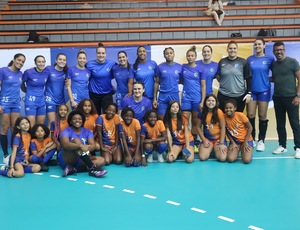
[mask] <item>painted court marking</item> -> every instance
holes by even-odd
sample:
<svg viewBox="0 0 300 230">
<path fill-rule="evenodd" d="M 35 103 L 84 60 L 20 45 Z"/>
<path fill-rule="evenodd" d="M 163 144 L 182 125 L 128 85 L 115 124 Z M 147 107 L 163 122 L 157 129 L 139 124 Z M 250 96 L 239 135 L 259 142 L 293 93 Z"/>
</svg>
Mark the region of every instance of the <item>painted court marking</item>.
<svg viewBox="0 0 300 230">
<path fill-rule="evenodd" d="M 85 181 L 86 184 L 95 185 L 97 183 L 95 182 L 89 181 Z"/>
<path fill-rule="evenodd" d="M 55 178 L 60 178 L 60 176 L 56 175 L 50 175 L 50 177 Z"/>
<path fill-rule="evenodd" d="M 255 230 L 264 230 L 264 229 L 251 225 L 247 227 L 250 229 Z"/>
<path fill-rule="evenodd" d="M 191 210 L 196 212 L 203 213 L 207 213 L 205 212 L 207 211 L 203 210 L 193 207 L 192 209 L 191 207 Z"/>
<path fill-rule="evenodd" d="M 167 202 L 166 200 L 166 203 L 171 204 L 177 206 L 181 205 L 180 204 L 180 203 L 173 201 L 168 200 Z"/>
<path fill-rule="evenodd" d="M 73 178 L 67 178 L 67 180 L 73 181 L 77 181 L 79 179 Z"/>
<path fill-rule="evenodd" d="M 43 175 L 43 173 L 33 173 L 36 175 Z"/>
<path fill-rule="evenodd" d="M 145 194 L 144 197 L 152 199 L 156 199 L 158 197 L 150 195 L 149 194 Z"/>
<path fill-rule="evenodd" d="M 131 193 L 131 194 L 135 193 L 135 191 L 126 189 L 121 190 L 124 192 Z"/>
<path fill-rule="evenodd" d="M 231 223 L 235 221 L 236 220 L 226 217 L 222 216 L 218 216 L 219 219 L 226 221 L 231 222 Z"/>
<path fill-rule="evenodd" d="M 115 186 L 107 185 L 103 185 L 103 187 L 113 189 L 115 188 Z"/>
</svg>

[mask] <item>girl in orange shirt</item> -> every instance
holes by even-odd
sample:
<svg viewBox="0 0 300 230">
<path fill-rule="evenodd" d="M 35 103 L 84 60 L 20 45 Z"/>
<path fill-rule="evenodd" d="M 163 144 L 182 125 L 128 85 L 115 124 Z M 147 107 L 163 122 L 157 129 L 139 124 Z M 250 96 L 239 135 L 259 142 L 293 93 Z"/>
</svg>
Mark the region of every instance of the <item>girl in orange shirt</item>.
<svg viewBox="0 0 300 230">
<path fill-rule="evenodd" d="M 177 158 L 180 152 L 182 152 L 186 162 L 189 163 L 193 162 L 194 158 L 194 140 L 190 130 L 188 128 L 188 119 L 182 112 L 180 105 L 177 101 L 170 101 L 164 118 L 164 122 L 166 127 L 167 133 L 167 141 L 169 148 L 166 158 L 169 163 L 174 162 Z"/>
<path fill-rule="evenodd" d="M 84 127 L 90 130 L 95 134 L 96 121 L 98 117 L 98 114 L 95 106 L 92 100 L 90 99 L 84 99 L 82 100 L 81 100 L 77 107 L 77 109 L 81 111 L 85 114 L 86 120 L 84 124 Z"/>
<path fill-rule="evenodd" d="M 198 116 L 197 125 L 197 132 L 200 137 L 202 141 L 200 148 L 199 154 L 199 158 L 202 162 L 209 158 L 211 152 L 214 150 L 217 160 L 222 161 L 226 161 L 227 155 L 227 147 L 225 142 L 225 138 L 226 132 L 224 115 L 222 111 L 218 107 L 218 102 L 217 98 L 214 94 L 210 94 L 205 97 L 204 103 L 203 110 L 199 112 Z M 201 126 L 203 126 L 203 130 L 202 132 Z"/>
<path fill-rule="evenodd" d="M 227 160 L 228 162 L 232 162 L 236 161 L 239 153 L 241 150 L 241 155 L 243 163 L 247 164 L 252 161 L 253 139 L 251 134 L 252 130 L 252 127 L 246 115 L 240 112 L 236 112 L 237 107 L 237 103 L 234 99 L 230 99 L 225 102 L 224 112 L 225 110 L 225 119 L 226 123 L 227 135 L 230 140 L 230 146 L 229 144 L 227 155 L 228 153 Z"/>
</svg>

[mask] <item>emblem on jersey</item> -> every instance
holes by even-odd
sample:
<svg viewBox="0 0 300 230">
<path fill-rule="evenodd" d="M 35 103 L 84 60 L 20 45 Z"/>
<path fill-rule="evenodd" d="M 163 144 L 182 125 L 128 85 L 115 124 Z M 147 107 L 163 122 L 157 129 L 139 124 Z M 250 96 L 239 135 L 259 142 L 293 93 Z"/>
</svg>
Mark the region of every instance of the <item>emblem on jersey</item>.
<svg viewBox="0 0 300 230">
<path fill-rule="evenodd" d="M 56 74 L 51 74 L 51 77 L 56 77 Z"/>
<path fill-rule="evenodd" d="M 167 70 L 164 70 L 161 72 L 166 73 L 167 73 Z"/>
<path fill-rule="evenodd" d="M 180 72 L 177 70 L 175 70 L 175 74 L 178 74 Z"/>
<path fill-rule="evenodd" d="M 107 68 L 106 71 L 109 72 L 110 72 L 110 68 Z"/>
<path fill-rule="evenodd" d="M 91 76 L 87 73 L 86 76 L 88 78 Z"/>
<path fill-rule="evenodd" d="M 19 81 L 22 81 L 22 79 L 23 78 L 19 77 Z"/>
<path fill-rule="evenodd" d="M 148 66 L 148 69 L 152 70 L 152 66 Z"/>
<path fill-rule="evenodd" d="M 37 82 L 39 80 L 37 79 L 31 79 L 35 82 Z"/>
<path fill-rule="evenodd" d="M 237 63 L 233 66 L 236 68 L 239 68 L 240 66 L 241 65 Z"/>
<path fill-rule="evenodd" d="M 194 74 L 194 77 L 198 77 L 199 75 L 196 71 Z"/>
<path fill-rule="evenodd" d="M 79 74 L 80 73 L 75 73 L 75 76 L 78 76 Z"/>
<path fill-rule="evenodd" d="M 268 63 L 265 61 L 263 61 L 262 64 L 266 65 Z"/>
<path fill-rule="evenodd" d="M 8 79 L 13 79 L 13 76 L 8 76 Z"/>
<path fill-rule="evenodd" d="M 145 110 L 145 106 L 142 106 L 141 109 L 143 112 Z"/>
</svg>

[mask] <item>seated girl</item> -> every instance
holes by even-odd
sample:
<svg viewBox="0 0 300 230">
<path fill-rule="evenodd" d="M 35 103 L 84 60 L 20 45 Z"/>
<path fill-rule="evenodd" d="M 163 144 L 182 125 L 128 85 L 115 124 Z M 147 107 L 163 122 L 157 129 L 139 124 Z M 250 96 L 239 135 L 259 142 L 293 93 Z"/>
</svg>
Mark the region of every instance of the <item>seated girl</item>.
<svg viewBox="0 0 300 230">
<path fill-rule="evenodd" d="M 164 118 L 164 123 L 166 127 L 167 131 L 167 135 L 168 151 L 166 158 L 167 162 L 171 163 L 175 161 L 178 157 L 178 155 L 182 152 L 183 155 L 186 162 L 189 163 L 193 162 L 194 158 L 194 141 L 193 136 L 188 128 L 188 121 L 187 117 L 183 114 L 179 104 L 177 101 L 171 101 L 168 105 L 167 111 Z"/>
<path fill-rule="evenodd" d="M 52 158 L 56 150 L 56 145 L 49 136 L 50 135 L 50 131 L 48 127 L 46 125 L 42 124 L 37 124 L 32 127 L 31 132 L 31 136 L 32 138 L 30 144 L 30 149 L 32 154 L 30 157 L 30 162 L 40 164 L 41 168 L 41 171 L 47 171 L 49 170 L 47 166 L 46 165 L 48 161 Z"/>
</svg>

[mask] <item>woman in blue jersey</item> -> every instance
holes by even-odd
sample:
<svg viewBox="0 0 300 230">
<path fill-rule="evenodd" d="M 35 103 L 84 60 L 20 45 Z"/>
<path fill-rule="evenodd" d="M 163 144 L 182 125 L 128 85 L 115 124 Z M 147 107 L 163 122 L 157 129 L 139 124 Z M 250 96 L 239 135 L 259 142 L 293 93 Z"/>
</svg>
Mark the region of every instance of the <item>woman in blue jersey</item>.
<svg viewBox="0 0 300 230">
<path fill-rule="evenodd" d="M 121 51 L 118 53 L 118 57 L 119 65 L 117 65 L 113 66 L 112 71 L 113 76 L 115 79 L 117 84 L 116 97 L 116 104 L 120 107 L 121 102 L 124 97 L 129 97 L 132 95 L 133 79 L 134 78 L 133 69 L 131 65 L 129 64 L 128 59 L 127 53 L 125 51 Z"/>
<path fill-rule="evenodd" d="M 252 87 L 251 96 L 253 100 L 248 103 L 247 108 L 247 115 L 251 124 L 253 128 L 252 133 L 253 140 L 255 140 L 255 122 L 256 108 L 258 108 L 259 126 L 259 131 L 257 147 L 256 151 L 264 151 L 265 147 L 264 142 L 266 134 L 268 123 L 267 114 L 268 106 L 271 96 L 271 85 L 269 79 L 269 75 L 272 63 L 274 62 L 274 56 L 265 55 L 264 48 L 265 50 L 265 42 L 263 38 L 257 38 L 254 43 L 255 54 L 247 58 L 247 60 L 250 65 L 250 69 L 252 74 Z"/>
<path fill-rule="evenodd" d="M 96 106 L 97 111 L 100 116 L 101 112 L 101 108 L 104 113 L 105 108 L 108 104 L 113 102 L 113 93 L 114 93 L 111 81 L 112 79 L 112 67 L 116 64 L 114 61 L 106 59 L 106 49 L 102 43 L 99 43 L 96 51 L 97 59 L 90 61 L 86 64 L 87 69 L 91 71 L 91 77 L 89 83 L 89 94 L 90 98 Z"/>
<path fill-rule="evenodd" d="M 49 73 L 45 69 L 45 65 L 46 61 L 44 56 L 39 55 L 34 58 L 34 62 L 37 67 L 29 69 L 24 72 L 23 77 L 22 88 L 21 86 L 22 91 L 26 93 L 25 100 L 25 113 L 31 124 L 33 127 L 36 123 L 39 124 L 44 124 L 46 115 L 46 110 L 45 99 L 44 95 L 45 87 L 48 77 Z"/>
<path fill-rule="evenodd" d="M 213 94 L 213 81 L 218 70 L 218 63 L 211 60 L 213 51 L 212 47 L 209 45 L 204 45 L 202 49 L 202 53 L 203 59 L 198 61 L 196 61 L 196 63 L 200 68 L 203 72 L 201 73 L 205 76 L 206 82 L 206 96 L 212 94 Z"/>
<path fill-rule="evenodd" d="M 206 94 L 206 81 L 202 71 L 203 71 L 195 62 L 197 57 L 196 48 L 195 45 L 186 52 L 186 58 L 188 62 L 187 64 L 183 64 L 182 67 L 183 90 L 182 93 L 182 103 L 181 108 L 184 114 L 189 121 L 190 114 L 192 114 L 192 134 L 195 135 L 197 134 L 196 123 L 197 125 L 197 117 L 200 110 L 202 110 L 204 101 Z"/>
<path fill-rule="evenodd" d="M 178 87 L 179 79 L 181 75 L 182 71 L 182 66 L 174 61 L 175 54 L 173 47 L 169 47 L 164 49 L 163 53 L 166 61 L 157 67 L 156 75 L 154 87 L 154 92 L 153 107 L 158 109 L 158 114 L 160 119 L 163 119 L 167 109 L 169 102 L 173 100 L 180 101 L 179 96 L 179 91 Z M 159 91 L 159 96 L 157 100 L 158 89 Z"/>
<path fill-rule="evenodd" d="M 20 116 L 20 89 L 22 82 L 22 78 L 23 74 L 20 70 L 23 66 L 26 60 L 25 55 L 19 53 L 14 56 L 13 60 L 9 63 L 7 67 L 0 68 L 0 87 L 1 85 L 0 94 L 0 115 L 2 115 L 1 126 L 0 141 L 4 155 L 4 158 L 8 156 L 8 143 L 7 134 L 10 127 L 12 131 L 17 118 Z"/>
<path fill-rule="evenodd" d="M 141 82 L 135 82 L 133 85 L 133 95 L 130 97 L 126 97 L 121 101 L 120 110 L 119 114 L 121 114 L 121 110 L 127 107 L 129 107 L 133 109 L 135 113 L 134 119 L 135 117 L 142 125 L 144 122 L 144 116 L 147 110 L 152 109 L 152 105 L 151 100 L 144 96 L 143 95 L 145 91 L 145 87 L 143 83 Z"/>
<path fill-rule="evenodd" d="M 67 58 L 65 54 L 61 53 L 59 53 L 56 57 L 56 63 L 52 66 L 48 66 L 47 65 L 46 70 L 48 73 L 48 78 L 45 89 L 46 110 L 48 121 L 48 126 L 50 127 L 51 122 L 55 120 L 55 115 L 57 110 L 57 106 L 65 103 L 64 94 L 64 89 L 67 70 L 67 64 L 66 62 Z"/>
<path fill-rule="evenodd" d="M 80 49 L 77 55 L 77 65 L 69 68 L 67 74 L 67 78 L 66 85 L 71 105 L 73 109 L 76 109 L 80 101 L 84 99 L 89 98 L 88 88 L 88 84 L 91 74 L 91 73 L 85 66 L 87 62 L 87 56 L 85 51 Z"/>
<path fill-rule="evenodd" d="M 155 61 L 149 60 L 147 60 L 147 52 L 145 47 L 143 46 L 139 46 L 137 50 L 137 58 L 134 64 L 133 65 L 134 73 L 134 77 L 136 81 L 143 82 L 145 86 L 145 95 L 152 101 L 154 97 L 154 82 L 157 65 Z"/>
</svg>

